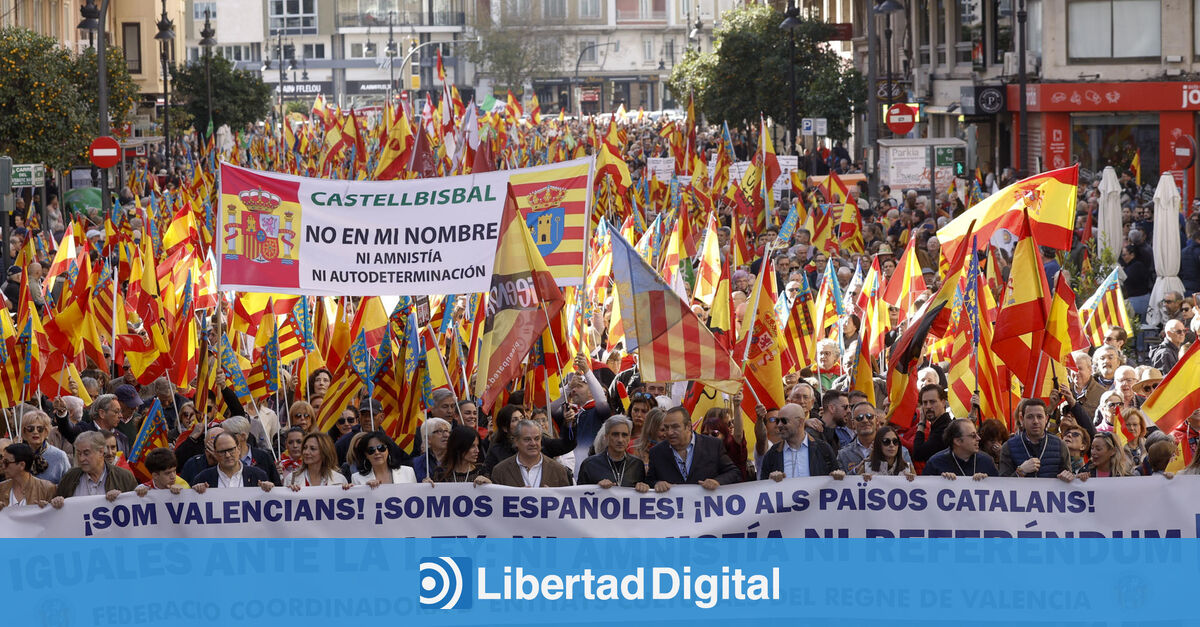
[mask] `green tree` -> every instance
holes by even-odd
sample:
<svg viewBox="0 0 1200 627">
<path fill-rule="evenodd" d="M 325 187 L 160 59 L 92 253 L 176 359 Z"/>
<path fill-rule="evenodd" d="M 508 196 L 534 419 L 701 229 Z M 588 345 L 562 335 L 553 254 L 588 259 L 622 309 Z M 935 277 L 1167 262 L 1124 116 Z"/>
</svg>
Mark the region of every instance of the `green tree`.
<svg viewBox="0 0 1200 627">
<path fill-rule="evenodd" d="M 243 70 L 236 70 L 232 62 L 219 55 L 212 55 L 209 68 L 212 87 L 212 121 L 215 129 L 227 123 L 234 130 L 266 118 L 271 109 L 272 89 L 253 73 Z M 209 118 L 208 102 L 208 83 L 206 79 L 205 58 L 201 58 L 186 65 L 172 68 L 172 101 L 183 104 L 183 109 L 191 116 L 196 130 L 203 134 L 206 130 Z"/>
<path fill-rule="evenodd" d="M 139 88 L 130 75 L 122 49 L 116 46 L 109 46 L 106 65 L 110 128 L 116 128 L 125 123 L 139 95 Z M 84 127 L 90 138 L 99 134 L 98 77 L 98 56 L 94 48 L 89 48 L 76 56 L 71 67 L 70 79 L 76 85 L 87 108 L 85 115 L 88 122 Z"/>
<path fill-rule="evenodd" d="M 835 139 L 847 139 L 855 110 L 863 108 L 866 97 L 865 80 L 851 65 L 836 54 L 826 43 L 833 31 L 833 26 L 807 15 L 801 15 L 799 26 L 790 34 L 779 27 L 785 16 L 776 8 L 757 4 L 744 6 L 724 13 L 712 53 L 689 52 L 674 69 L 667 84 L 677 101 L 685 102 L 691 93 L 697 107 L 708 119 L 745 127 L 757 123 L 760 115 L 784 122 L 788 120 L 791 98 L 789 79 L 790 64 L 795 63 L 797 117 L 823 117 L 828 120 L 829 136 Z M 794 35 L 794 49 L 789 38 Z"/>
<path fill-rule="evenodd" d="M 17 162 L 43 162 L 55 167 L 64 167 L 75 161 L 88 146 L 88 138 L 85 133 L 86 109 L 77 87 L 70 79 L 72 61 L 66 49 L 57 47 L 55 40 L 24 29 L 0 28 L 0 153 L 11 157 Z"/>
</svg>

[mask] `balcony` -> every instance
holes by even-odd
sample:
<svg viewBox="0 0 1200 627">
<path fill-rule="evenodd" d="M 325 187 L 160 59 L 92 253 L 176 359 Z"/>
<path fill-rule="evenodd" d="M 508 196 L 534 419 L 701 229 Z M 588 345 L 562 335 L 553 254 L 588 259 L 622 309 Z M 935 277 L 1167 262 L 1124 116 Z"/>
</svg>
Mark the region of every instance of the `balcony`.
<svg viewBox="0 0 1200 627">
<path fill-rule="evenodd" d="M 617 8 L 616 13 L 616 19 L 617 23 L 634 23 L 663 22 L 667 21 L 667 10 L 653 10 L 627 9 Z"/>
<path fill-rule="evenodd" d="M 465 13 L 460 11 L 442 11 L 428 12 L 414 11 L 412 12 L 398 12 L 392 13 L 392 26 L 396 28 L 414 26 L 465 26 Z M 338 14 L 336 23 L 338 28 L 366 28 L 387 30 L 388 26 L 388 14 L 354 13 L 356 14 Z"/>
<path fill-rule="evenodd" d="M 389 13 L 377 14 L 373 13 L 348 13 L 344 14 L 337 14 L 337 28 L 388 28 Z M 422 25 L 422 12 L 418 11 L 391 12 L 392 27 Z"/>
</svg>

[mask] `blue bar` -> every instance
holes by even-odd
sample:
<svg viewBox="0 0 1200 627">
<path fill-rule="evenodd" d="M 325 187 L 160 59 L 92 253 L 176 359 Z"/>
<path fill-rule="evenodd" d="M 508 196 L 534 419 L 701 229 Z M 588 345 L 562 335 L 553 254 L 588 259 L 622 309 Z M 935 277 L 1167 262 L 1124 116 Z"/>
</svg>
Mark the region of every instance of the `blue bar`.
<svg viewBox="0 0 1200 627">
<path fill-rule="evenodd" d="M 1200 577 L 1200 543 L 1195 540 L 949 540 L 387 539 L 231 540 L 1 540 L 0 597 L 5 603 L 5 625 L 187 625 L 243 624 L 329 627 L 358 619 L 382 620 L 384 624 L 455 625 L 597 622 L 632 625 L 658 621 L 740 621 L 776 618 L 820 624 L 907 622 L 960 624 L 964 622 L 1094 624 L 1099 621 L 1188 621 L 1187 591 Z"/>
</svg>

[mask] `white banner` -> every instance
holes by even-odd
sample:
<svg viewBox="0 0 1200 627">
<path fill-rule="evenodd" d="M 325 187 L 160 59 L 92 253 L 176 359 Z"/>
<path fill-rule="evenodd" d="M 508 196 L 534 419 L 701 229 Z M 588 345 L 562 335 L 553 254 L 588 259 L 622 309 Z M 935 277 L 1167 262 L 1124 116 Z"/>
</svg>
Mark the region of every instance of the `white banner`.
<svg viewBox="0 0 1200 627">
<path fill-rule="evenodd" d="M 221 180 L 219 283 L 223 289 L 314 295 L 416 295 L 488 292 L 499 232 L 499 221 L 511 181 L 522 214 L 561 286 L 582 282 L 582 256 L 591 165 L 591 158 L 538 167 L 464 176 L 395 181 L 354 181 L 317 179 L 254 171 L 222 163 Z"/>
<path fill-rule="evenodd" d="M 0 537 L 213 538 L 246 537 L 832 537 L 1197 537 L 1200 515 L 1200 479 L 1182 475 L 1170 481 L 1161 477 L 1102 479 L 1067 484 L 1058 480 L 989 478 L 981 482 L 922 477 L 913 482 L 893 477 L 878 477 L 867 483 L 852 476 L 843 481 L 822 478 L 744 483 L 709 491 L 696 486 L 677 486 L 662 494 L 586 486 L 535 490 L 465 484 L 360 486 L 347 490 L 336 487 L 305 488 L 299 492 L 278 488 L 267 494 L 258 489 L 211 489 L 201 496 L 188 489 L 178 496 L 158 490 L 143 498 L 128 492 L 110 504 L 102 497 L 69 498 L 61 510 L 31 506 L 9 507 L 0 512 Z"/>
</svg>

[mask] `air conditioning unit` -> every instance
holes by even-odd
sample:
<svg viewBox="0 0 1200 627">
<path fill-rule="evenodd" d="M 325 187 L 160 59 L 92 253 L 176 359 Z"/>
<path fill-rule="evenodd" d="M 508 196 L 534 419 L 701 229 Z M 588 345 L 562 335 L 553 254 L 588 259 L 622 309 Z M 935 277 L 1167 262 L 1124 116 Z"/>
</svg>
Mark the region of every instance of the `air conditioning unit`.
<svg viewBox="0 0 1200 627">
<path fill-rule="evenodd" d="M 1019 56 L 1014 52 L 1006 52 L 1004 56 L 1004 74 L 1008 76 L 1013 76 L 1017 75 L 1019 70 L 1018 65 Z M 1040 58 L 1036 53 L 1026 50 L 1026 75 L 1038 75 L 1040 68 Z"/>
</svg>

